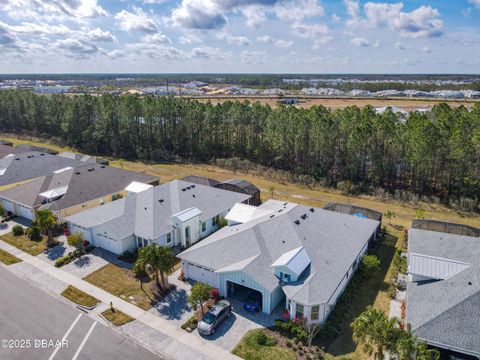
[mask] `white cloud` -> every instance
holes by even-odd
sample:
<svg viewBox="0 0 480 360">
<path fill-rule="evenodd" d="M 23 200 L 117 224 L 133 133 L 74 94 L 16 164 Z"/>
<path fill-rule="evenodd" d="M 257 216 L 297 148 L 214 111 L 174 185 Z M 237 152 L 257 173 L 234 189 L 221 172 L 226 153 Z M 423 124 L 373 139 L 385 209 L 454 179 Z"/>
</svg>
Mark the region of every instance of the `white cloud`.
<svg viewBox="0 0 480 360">
<path fill-rule="evenodd" d="M 178 8 L 173 10 L 172 15 L 173 24 L 180 27 L 205 30 L 219 28 L 223 27 L 227 21 L 220 6 L 211 0 L 204 1 L 198 0 L 183 0 Z"/>
<path fill-rule="evenodd" d="M 314 44 L 314 47 L 318 47 L 318 45 L 322 44 L 326 44 L 330 42 L 334 38 L 332 38 L 330 30 L 328 26 L 323 24 L 306 24 L 297 22 L 292 25 L 292 29 L 294 30 L 294 34 L 300 37 L 312 40 Z"/>
<path fill-rule="evenodd" d="M 368 2 L 363 7 L 364 16 L 361 15 L 360 8 L 360 4 L 358 0 L 344 0 L 349 18 L 347 21 L 347 26 L 362 26 L 368 28 L 377 28 L 385 26 L 398 33 L 401 37 L 410 38 L 428 38 L 437 37 L 442 35 L 444 26 L 443 21 L 439 19 L 440 15 L 437 9 L 423 5 L 410 12 L 403 12 L 403 3 L 378 3 Z"/>
<path fill-rule="evenodd" d="M 331 17 L 332 21 L 337 22 L 339 22 L 341 19 L 338 15 L 334 13 Z"/>
<path fill-rule="evenodd" d="M 469 4 L 470 3 L 474 5 L 479 9 L 480 9 L 480 0 L 469 0 Z"/>
<path fill-rule="evenodd" d="M 104 31 L 98 27 L 92 30 L 87 29 L 83 28 L 87 36 L 91 41 L 106 42 L 113 42 L 115 41 L 115 37 L 108 31 Z"/>
<path fill-rule="evenodd" d="M 0 47 L 4 47 L 9 46 L 7 47 L 15 46 L 16 43 L 18 39 L 16 37 L 10 30 L 8 25 L 5 24 L 0 21 Z"/>
<path fill-rule="evenodd" d="M 407 48 L 404 44 L 398 41 L 394 44 L 394 47 L 398 50 L 406 50 Z"/>
<path fill-rule="evenodd" d="M 132 13 L 124 9 L 115 15 L 115 20 L 118 22 L 120 29 L 127 32 L 136 31 L 147 33 L 154 33 L 158 32 L 158 28 L 156 23 L 149 14 L 145 13 L 141 8 L 134 7 Z"/>
<path fill-rule="evenodd" d="M 288 48 L 292 46 L 293 46 L 294 42 L 293 41 L 289 41 L 281 39 L 278 40 L 274 42 L 276 47 L 284 48 Z"/>
<path fill-rule="evenodd" d="M 221 60 L 231 60 L 232 58 L 232 54 L 227 52 L 223 52 L 222 49 L 205 46 L 201 46 L 203 47 L 196 47 L 192 49 L 190 53 L 190 57 L 196 59 L 200 59 Z"/>
<path fill-rule="evenodd" d="M 95 18 L 109 15 L 107 11 L 97 4 L 97 0 L 2 0 L 0 3 L 0 9 L 6 13 L 11 17 L 16 19 L 29 18 L 33 19 L 46 18 L 58 20 L 60 18 Z"/>
<path fill-rule="evenodd" d="M 184 35 L 179 38 L 179 42 L 184 45 L 188 45 L 196 43 L 201 43 L 203 42 L 201 38 L 194 34 L 190 33 L 185 35 Z"/>
<path fill-rule="evenodd" d="M 145 36 L 145 41 L 146 43 L 155 44 L 169 44 L 172 42 L 171 41 L 166 35 L 158 33 L 154 34 Z"/>
<path fill-rule="evenodd" d="M 262 35 L 264 36 L 260 36 L 256 38 L 257 43 L 258 42 L 265 43 L 273 43 L 274 41 L 274 39 L 268 35 Z"/>
<path fill-rule="evenodd" d="M 324 15 L 324 11 L 323 7 L 319 4 L 317 0 L 298 0 L 296 1 L 279 2 L 274 6 L 274 10 L 278 18 L 286 20 L 297 21 L 302 21 L 306 18 L 310 18 Z"/>
<path fill-rule="evenodd" d="M 57 41 L 55 45 L 60 49 L 66 50 L 72 53 L 86 55 L 95 53 L 98 51 L 98 47 L 88 42 L 76 39 L 65 39 Z"/>
<path fill-rule="evenodd" d="M 361 47 L 366 47 L 370 46 L 370 44 L 368 40 L 366 38 L 362 37 L 356 37 L 352 39 L 350 41 L 354 46 Z"/>
</svg>

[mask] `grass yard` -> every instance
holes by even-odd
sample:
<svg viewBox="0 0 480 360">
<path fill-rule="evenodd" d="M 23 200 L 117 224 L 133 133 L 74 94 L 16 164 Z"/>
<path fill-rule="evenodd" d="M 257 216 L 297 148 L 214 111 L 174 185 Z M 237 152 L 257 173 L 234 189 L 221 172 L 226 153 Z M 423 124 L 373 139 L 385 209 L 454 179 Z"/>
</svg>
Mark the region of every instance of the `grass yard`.
<svg viewBox="0 0 480 360">
<path fill-rule="evenodd" d="M 145 310 L 149 310 L 152 306 L 152 301 L 156 298 L 150 289 L 150 283 L 143 283 L 144 292 L 140 287 L 140 282 L 133 274 L 131 270 L 125 269 L 112 264 L 107 264 L 107 265 L 92 273 L 85 277 L 84 280 L 108 292 Z"/>
<path fill-rule="evenodd" d="M 118 310 L 114 309 L 114 311 L 111 310 L 113 309 L 109 309 L 105 311 L 102 314 L 105 318 L 113 324 L 117 326 L 121 326 L 125 324 L 134 320 L 136 320 L 135 319 L 124 313 Z"/>
<path fill-rule="evenodd" d="M 43 237 L 39 240 L 30 240 L 24 235 L 19 236 L 15 236 L 11 233 L 10 233 L 0 236 L 0 239 L 9 244 L 35 257 L 45 251 L 47 238 Z"/>
<path fill-rule="evenodd" d="M 5 263 L 3 264 L 9 265 L 17 263 L 22 261 L 13 255 L 1 249 L 0 250 L 0 262 Z"/>
<path fill-rule="evenodd" d="M 282 347 L 274 345 L 260 345 L 257 340 L 258 332 L 264 331 L 260 329 L 257 329 L 248 331 L 245 335 L 232 351 L 232 353 L 246 360 L 296 360 L 295 353 L 291 350 L 282 348 Z"/>
<path fill-rule="evenodd" d="M 73 302 L 79 305 L 81 305 L 89 308 L 95 306 L 98 302 L 99 304 L 99 300 L 92 296 L 78 289 L 73 286 L 69 285 L 61 294 L 63 296 Z"/>
</svg>

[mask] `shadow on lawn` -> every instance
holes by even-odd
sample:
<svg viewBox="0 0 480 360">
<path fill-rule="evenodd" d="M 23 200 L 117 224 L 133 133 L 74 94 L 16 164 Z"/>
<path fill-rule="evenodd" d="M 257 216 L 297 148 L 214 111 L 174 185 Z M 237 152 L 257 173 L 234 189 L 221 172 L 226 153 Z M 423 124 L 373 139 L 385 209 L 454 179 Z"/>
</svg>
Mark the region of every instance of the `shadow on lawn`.
<svg viewBox="0 0 480 360">
<path fill-rule="evenodd" d="M 370 252 L 379 258 L 381 262 L 381 270 L 369 279 L 362 281 L 356 285 L 359 288 L 346 305 L 343 313 L 337 316 L 338 322 L 333 321 L 332 326 L 339 332 L 328 338 L 316 339 L 315 344 L 325 348 L 327 352 L 334 356 L 346 355 L 355 351 L 357 346 L 353 341 L 350 324 L 365 310 L 368 305 L 372 305 L 380 292 L 388 291 L 391 285 L 385 278 L 395 253 L 395 245 L 398 238 L 386 232 L 378 245 Z M 352 284 L 351 282 L 342 296 L 345 296 Z"/>
<path fill-rule="evenodd" d="M 188 299 L 187 292 L 183 289 L 173 289 L 164 298 L 159 298 L 154 306 L 157 312 L 162 315 L 166 317 L 170 320 L 180 320 L 184 314 L 192 311 L 188 303 Z"/>
</svg>

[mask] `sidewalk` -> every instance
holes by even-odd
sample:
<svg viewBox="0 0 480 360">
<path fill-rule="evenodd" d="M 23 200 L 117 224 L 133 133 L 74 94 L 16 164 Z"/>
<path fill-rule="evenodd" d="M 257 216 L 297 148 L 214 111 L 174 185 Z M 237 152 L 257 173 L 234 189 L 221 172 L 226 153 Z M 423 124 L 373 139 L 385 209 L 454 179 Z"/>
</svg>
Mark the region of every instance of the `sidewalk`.
<svg viewBox="0 0 480 360">
<path fill-rule="evenodd" d="M 192 348 L 185 351 L 190 354 L 196 351 L 209 358 L 218 360 L 239 359 L 238 357 L 217 346 L 176 327 L 166 320 L 152 314 L 117 297 L 75 276 L 61 269 L 55 267 L 8 244 L 0 240 L 0 248 L 10 253 L 25 262 L 33 266 L 39 270 L 57 279 L 75 287 L 93 296 L 106 304 L 112 302 L 114 307 L 136 319 L 140 322 L 162 333 L 162 337 L 167 336 L 170 338 L 172 343 L 178 342 L 178 349 L 177 354 L 181 356 L 183 347 Z M 37 285 L 42 286 L 42 284 Z"/>
</svg>

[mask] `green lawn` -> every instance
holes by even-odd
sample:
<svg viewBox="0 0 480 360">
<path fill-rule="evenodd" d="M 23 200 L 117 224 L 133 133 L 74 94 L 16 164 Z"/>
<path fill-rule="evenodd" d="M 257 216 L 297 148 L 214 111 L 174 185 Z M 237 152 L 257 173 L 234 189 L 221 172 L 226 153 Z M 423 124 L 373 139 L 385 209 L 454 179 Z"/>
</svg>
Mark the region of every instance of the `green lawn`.
<svg viewBox="0 0 480 360">
<path fill-rule="evenodd" d="M 286 349 L 279 346 L 271 345 L 259 345 L 257 341 L 257 333 L 262 329 L 257 329 L 248 331 L 245 335 L 232 351 L 232 353 L 246 360 L 295 360 L 296 358 L 295 353 L 291 350 Z"/>
<path fill-rule="evenodd" d="M 107 264 L 107 265 L 92 273 L 85 277 L 84 280 L 106 291 L 145 310 L 149 310 L 152 306 L 152 300 L 155 298 L 150 289 L 150 283 L 143 284 L 144 291 L 140 287 L 140 282 L 133 274 L 131 270 L 125 269 L 112 264 Z"/>
<path fill-rule="evenodd" d="M 19 236 L 15 236 L 11 233 L 9 233 L 4 235 L 0 236 L 0 239 L 13 246 L 33 256 L 36 256 L 40 254 L 45 250 L 47 238 L 43 237 L 39 240 L 30 240 L 24 235 Z"/>
<path fill-rule="evenodd" d="M 7 252 L 1 249 L 0 250 L 0 262 L 5 263 L 3 264 L 10 265 L 16 263 L 21 262 L 21 260 Z"/>
<path fill-rule="evenodd" d="M 113 309 L 109 309 L 105 311 L 102 314 L 106 319 L 112 323 L 117 326 L 121 326 L 125 324 L 134 320 L 136 320 L 135 319 L 124 313 L 118 310 L 114 309 L 114 311 L 111 310 Z"/>
<path fill-rule="evenodd" d="M 60 294 L 71 301 L 75 303 L 89 308 L 95 306 L 98 302 L 99 304 L 99 300 L 92 296 L 78 289 L 73 286 L 70 285 Z"/>
</svg>

